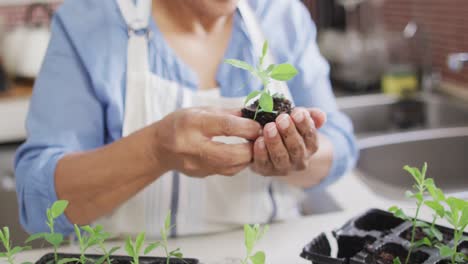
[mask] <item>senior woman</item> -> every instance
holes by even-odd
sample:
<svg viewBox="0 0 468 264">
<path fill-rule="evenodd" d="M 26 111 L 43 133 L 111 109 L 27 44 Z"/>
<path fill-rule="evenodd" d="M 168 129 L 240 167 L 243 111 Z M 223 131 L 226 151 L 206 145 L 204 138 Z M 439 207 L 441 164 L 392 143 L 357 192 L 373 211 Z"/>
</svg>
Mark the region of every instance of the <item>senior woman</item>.
<svg viewBox="0 0 468 264">
<path fill-rule="evenodd" d="M 197 234 L 227 230 L 247 223 L 275 221 L 300 216 L 299 204 L 304 192 L 319 184 L 325 185 L 334 181 L 354 165 L 357 155 L 351 123 L 337 108 L 328 78 L 329 68 L 317 49 L 315 28 L 305 7 L 297 0 L 65 0 L 53 19 L 51 42 L 40 74 L 36 82 L 27 123 L 28 138 L 16 155 L 17 188 L 22 226 L 29 232 L 45 231 L 45 209 L 58 199 L 69 200 L 70 206 L 56 224 L 56 230 L 65 234 L 72 232 L 72 224 L 104 223 L 109 231 L 120 233 L 134 233 L 143 230 L 156 237 L 166 214 L 171 211 L 175 227 L 171 235 Z M 260 88 L 260 83 L 251 81 L 247 73 L 223 64 L 224 59 L 235 58 L 255 64 L 264 39 L 269 39 L 271 52 L 267 57 L 269 62 L 288 62 L 298 67 L 299 75 L 288 83 L 279 84 L 297 106 L 291 115 L 282 115 L 262 129 L 256 122 L 239 116 L 243 98 L 252 90 Z"/>
</svg>

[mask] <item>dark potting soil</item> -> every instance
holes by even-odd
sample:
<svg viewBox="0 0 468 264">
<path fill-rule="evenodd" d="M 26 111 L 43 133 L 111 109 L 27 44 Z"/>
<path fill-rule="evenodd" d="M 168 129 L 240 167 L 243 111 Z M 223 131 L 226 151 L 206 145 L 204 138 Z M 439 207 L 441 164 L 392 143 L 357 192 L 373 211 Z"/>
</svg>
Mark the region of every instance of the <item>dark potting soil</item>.
<svg viewBox="0 0 468 264">
<path fill-rule="evenodd" d="M 423 230 L 419 227 L 417 227 L 415 233 L 415 240 L 413 241 L 418 241 L 423 239 L 427 236 Z M 453 238 L 453 234 L 448 233 L 443 230 L 439 230 L 442 234 L 443 236 L 443 240 L 441 241 L 445 244 L 448 244 Z M 411 241 L 411 237 L 412 227 L 410 227 L 403 232 L 400 237 L 401 237 L 409 241 Z"/>
<path fill-rule="evenodd" d="M 407 256 L 408 252 L 402 245 L 392 243 L 388 243 L 390 244 L 383 245 L 378 251 L 375 257 L 375 263 L 380 264 L 393 264 L 393 260 L 398 257 L 403 264 Z M 416 264 L 420 264 L 429 258 L 429 255 L 423 252 L 418 251 L 412 253 L 409 263 Z"/>
<path fill-rule="evenodd" d="M 257 115 L 255 118 L 255 114 L 258 107 L 258 100 L 251 105 L 242 109 L 242 117 L 247 118 L 257 121 L 262 127 L 271 122 L 275 122 L 276 118 L 280 115 L 284 113 L 291 114 L 292 108 L 291 101 L 283 97 L 273 97 L 274 106 L 273 109 L 274 113 L 264 112 L 261 111 L 257 113 Z"/>
<path fill-rule="evenodd" d="M 166 264 L 166 258 L 158 257 L 140 257 L 140 264 Z M 110 258 L 113 264 L 131 264 L 132 258 L 125 256 L 111 256 Z M 197 264 L 200 262 L 196 259 L 192 259 L 184 258 L 183 260 L 177 259 L 171 259 L 169 264 Z M 55 264 L 54 260 L 54 256 L 52 253 L 44 256 L 38 261 L 37 260 L 36 264 Z M 79 258 L 79 255 L 73 254 L 58 254 L 59 259 L 70 258 Z M 86 255 L 91 260 L 90 264 L 102 257 L 102 255 Z M 70 264 L 79 264 L 71 262 Z"/>
</svg>

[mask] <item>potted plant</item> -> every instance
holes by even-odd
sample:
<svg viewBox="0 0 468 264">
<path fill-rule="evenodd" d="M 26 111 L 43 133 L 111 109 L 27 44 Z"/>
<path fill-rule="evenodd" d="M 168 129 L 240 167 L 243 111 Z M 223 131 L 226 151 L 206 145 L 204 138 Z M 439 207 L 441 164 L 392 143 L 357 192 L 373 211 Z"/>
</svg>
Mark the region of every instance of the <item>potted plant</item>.
<svg viewBox="0 0 468 264">
<path fill-rule="evenodd" d="M 248 64 L 247 62 L 233 59 L 228 59 L 225 62 L 233 66 L 247 71 L 254 77 L 260 80 L 262 84 L 262 89 L 252 91 L 246 98 L 242 112 L 243 117 L 255 120 L 263 126 L 270 122 L 274 122 L 277 116 L 283 113 L 291 114 L 292 108 L 292 102 L 286 98 L 284 94 L 275 93 L 269 88 L 273 81 L 288 81 L 295 77 L 298 73 L 297 69 L 292 65 L 287 63 L 279 64 L 263 65 L 268 52 L 268 44 L 266 41 L 263 46 L 262 53 L 256 66 Z"/>
<path fill-rule="evenodd" d="M 445 195 L 441 189 L 437 187 L 433 179 L 426 177 L 427 163 L 420 169 L 406 166 L 405 170 L 412 176 L 415 182 L 413 190 L 406 192 L 406 197 L 415 201 L 415 214 L 410 216 L 397 206 L 393 206 L 387 211 L 373 209 L 351 220 L 342 227 L 333 231 L 333 241 L 323 233 L 316 238 L 304 248 L 301 256 L 310 260 L 315 264 L 336 263 L 347 263 L 356 264 L 360 263 L 395 264 L 453 264 L 468 263 L 468 234 L 464 233 L 468 223 L 468 201 Z M 429 209 L 433 214 L 432 220 L 428 222 L 419 220 L 420 213 L 423 208 Z M 331 246 L 332 242 L 337 242 L 338 250 L 337 255 L 331 256 Z M 450 228 L 438 225 L 438 222 L 443 219 L 450 224 Z"/>
</svg>

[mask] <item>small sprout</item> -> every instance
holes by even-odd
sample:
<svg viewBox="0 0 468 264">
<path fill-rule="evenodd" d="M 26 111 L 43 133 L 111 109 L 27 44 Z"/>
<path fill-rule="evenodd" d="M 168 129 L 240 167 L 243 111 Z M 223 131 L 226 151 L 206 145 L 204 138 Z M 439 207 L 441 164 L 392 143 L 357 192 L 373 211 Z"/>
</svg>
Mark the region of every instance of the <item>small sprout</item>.
<svg viewBox="0 0 468 264">
<path fill-rule="evenodd" d="M 393 264 L 402 264 L 400 258 L 398 257 L 393 260 Z"/>
<path fill-rule="evenodd" d="M 22 247 L 18 246 L 12 247 L 11 242 L 10 231 L 8 227 L 3 227 L 3 229 L 0 229 L 0 241 L 2 244 L 5 250 L 5 252 L 0 252 L 0 260 L 4 259 L 10 264 L 14 264 L 14 260 L 16 255 L 26 250 L 32 249 L 29 247 Z M 25 264 L 30 264 L 30 262 L 25 262 L 27 263 L 22 263 Z"/>
<path fill-rule="evenodd" d="M 257 115 L 260 111 L 272 113 L 274 109 L 274 103 L 273 99 L 274 95 L 267 89 L 272 80 L 284 81 L 288 81 L 295 77 L 298 73 L 297 69 L 293 65 L 285 63 L 276 65 L 272 64 L 265 68 L 263 64 L 269 49 L 268 42 L 265 41 L 263 46 L 262 53 L 257 66 L 252 66 L 246 62 L 233 59 L 229 59 L 224 62 L 226 63 L 249 72 L 253 76 L 257 78 L 263 83 L 263 90 L 254 90 L 248 95 L 244 103 L 247 106 L 253 99 L 258 98 L 259 103 L 258 104 L 254 118 L 255 121 Z"/>
<path fill-rule="evenodd" d="M 68 201 L 60 200 L 53 203 L 51 207 L 47 209 L 46 213 L 47 219 L 46 223 L 49 228 L 49 233 L 39 233 L 31 235 L 25 242 L 28 243 L 38 239 L 43 239 L 53 246 L 54 250 L 54 261 L 59 264 L 63 264 L 76 261 L 72 259 L 63 259 L 59 261 L 57 252 L 59 247 L 63 243 L 64 239 L 63 235 L 59 233 L 55 233 L 55 227 L 54 229 L 55 220 L 61 216 L 65 211 L 68 206 Z"/>
<path fill-rule="evenodd" d="M 132 264 L 139 264 L 139 261 L 142 248 L 145 242 L 145 233 L 141 232 L 143 233 L 138 234 L 134 242 L 129 236 L 127 239 L 125 245 L 125 250 L 129 256 L 133 258 Z M 146 255 L 150 253 L 152 251 L 157 248 L 157 247 L 156 243 L 154 243 L 149 245 L 145 248 L 144 253 Z"/>
<path fill-rule="evenodd" d="M 150 244 L 146 247 L 144 251 L 144 255 L 147 255 L 161 246 L 165 254 L 166 258 L 166 264 L 169 264 L 171 258 L 183 259 L 183 254 L 179 248 L 171 251 L 168 246 L 168 239 L 170 231 L 173 227 L 171 224 L 171 212 L 169 212 L 165 219 L 164 225 L 161 229 L 161 240 Z M 145 241 L 145 233 L 140 233 L 134 243 L 129 236 L 126 242 L 125 249 L 128 255 L 133 258 L 132 264 L 139 264 L 139 259 L 142 247 Z"/>
<path fill-rule="evenodd" d="M 170 230 L 174 227 L 172 226 L 171 225 L 171 214 L 170 210 L 167 216 L 166 215 L 165 222 L 163 228 L 161 228 L 161 237 L 163 239 L 159 242 L 161 247 L 163 248 L 166 258 L 166 264 L 169 264 L 171 258 L 182 259 L 183 255 L 180 249 L 180 248 L 170 251 L 168 245 L 168 239 L 170 232 Z"/>
<path fill-rule="evenodd" d="M 91 260 L 86 257 L 86 252 L 90 248 L 96 246 L 100 248 L 103 254 L 101 258 L 94 262 L 96 264 L 103 264 L 105 261 L 109 264 L 113 263 L 112 262 L 109 256 L 119 249 L 119 247 L 115 247 L 108 251 L 107 250 L 104 245 L 104 243 L 110 236 L 110 234 L 103 231 L 103 228 L 100 224 L 93 228 L 89 225 L 81 227 L 81 228 L 74 224 L 75 233 L 79 243 L 80 253 L 80 258 L 75 261 L 79 263 L 84 264 Z M 86 233 L 82 234 L 81 229 Z"/>
<path fill-rule="evenodd" d="M 413 178 L 415 180 L 415 184 L 412 188 L 417 192 L 407 191 L 405 194 L 406 198 L 413 199 L 416 201 L 416 212 L 413 218 L 406 215 L 402 209 L 396 206 L 393 206 L 388 210 L 393 213 L 395 217 L 401 218 L 403 220 L 412 222 L 412 228 L 411 233 L 410 246 L 407 257 L 406 256 L 405 264 L 408 264 L 413 250 L 419 248 L 423 246 L 432 246 L 432 239 L 426 237 L 418 241 L 415 241 L 415 237 L 416 233 L 418 227 L 423 228 L 423 230 L 427 229 L 437 233 L 441 233 L 432 230 L 436 230 L 434 225 L 430 226 L 426 223 L 418 220 L 419 215 L 421 209 L 425 203 L 424 196 L 428 190 L 428 186 L 435 187 L 434 180 L 426 178 L 427 166 L 426 162 L 421 170 L 417 168 L 406 166 L 404 168 Z"/>
<path fill-rule="evenodd" d="M 253 226 L 246 224 L 244 227 L 244 232 L 246 252 L 246 256 L 241 262 L 241 264 L 265 264 L 266 257 L 264 252 L 260 251 L 253 253 L 255 246 L 259 240 L 261 240 L 265 233 L 268 231 L 269 227 L 267 226 L 263 227 L 263 228 L 258 225 Z"/>
</svg>

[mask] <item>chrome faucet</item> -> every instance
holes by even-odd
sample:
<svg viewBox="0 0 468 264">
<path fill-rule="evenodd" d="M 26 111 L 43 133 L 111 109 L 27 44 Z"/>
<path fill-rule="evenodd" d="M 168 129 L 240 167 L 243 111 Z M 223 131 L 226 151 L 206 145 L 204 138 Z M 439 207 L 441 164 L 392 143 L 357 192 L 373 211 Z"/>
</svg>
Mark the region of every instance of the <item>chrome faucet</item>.
<svg viewBox="0 0 468 264">
<path fill-rule="evenodd" d="M 454 53 L 448 55 L 448 61 L 447 61 L 449 69 L 455 72 L 461 72 L 465 64 L 468 63 L 468 53 Z"/>
</svg>

